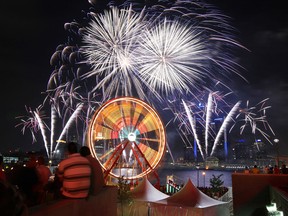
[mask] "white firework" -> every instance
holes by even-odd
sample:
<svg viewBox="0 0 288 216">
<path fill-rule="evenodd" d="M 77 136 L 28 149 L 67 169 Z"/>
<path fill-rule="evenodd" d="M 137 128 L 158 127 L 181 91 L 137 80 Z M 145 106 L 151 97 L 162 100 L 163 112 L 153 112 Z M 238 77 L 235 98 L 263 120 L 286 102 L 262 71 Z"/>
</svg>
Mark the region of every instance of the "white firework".
<svg viewBox="0 0 288 216">
<path fill-rule="evenodd" d="M 38 132 L 40 130 L 47 156 L 50 159 L 52 159 L 56 150 L 57 150 L 59 143 L 59 142 L 68 131 L 72 124 L 78 118 L 81 111 L 83 107 L 83 103 L 80 103 L 76 105 L 76 109 L 74 110 L 72 114 L 69 118 L 61 132 L 61 133 L 58 139 L 56 147 L 55 148 L 54 142 L 55 144 L 55 132 L 58 132 L 55 126 L 58 115 L 54 106 L 51 106 L 51 122 L 50 128 L 48 125 L 45 120 L 47 119 L 47 118 L 41 109 L 42 109 L 42 106 L 40 106 L 34 110 L 31 109 L 26 107 L 26 111 L 28 112 L 28 116 L 19 116 L 18 119 L 19 117 L 21 121 L 22 122 L 15 126 L 22 126 L 22 131 L 24 135 L 26 129 L 30 129 L 31 135 L 32 133 L 33 142 L 37 141 L 34 133 Z M 47 134 L 48 132 L 48 135 L 50 130 L 50 142 L 49 142 Z"/>
<path fill-rule="evenodd" d="M 203 160 L 205 160 L 216 153 L 217 147 L 221 142 L 227 142 L 227 132 L 231 132 L 232 129 L 236 124 L 243 123 L 240 127 L 240 134 L 242 134 L 244 129 L 250 126 L 252 134 L 258 132 L 270 142 L 268 138 L 269 138 L 268 130 L 274 134 L 272 129 L 268 123 L 265 113 L 270 107 L 265 105 L 267 99 L 263 100 L 253 107 L 249 107 L 249 101 L 245 109 L 241 108 L 240 109 L 241 101 L 239 101 L 234 104 L 229 104 L 223 99 L 231 93 L 223 94 L 220 92 L 211 92 L 207 93 L 203 92 L 192 100 L 181 100 L 181 104 L 179 107 L 180 101 L 176 99 L 169 102 L 169 109 L 171 110 L 175 117 L 172 122 L 178 122 L 178 131 L 186 147 L 193 148 L 193 141 L 201 156 Z M 217 126 L 213 123 L 213 119 L 217 120 Z M 264 129 L 260 129 L 260 124 L 263 124 Z"/>
<path fill-rule="evenodd" d="M 245 129 L 250 127 L 251 131 L 251 133 L 255 135 L 258 131 L 272 146 L 273 144 L 270 138 L 272 135 L 275 136 L 275 134 L 272 128 L 267 120 L 266 111 L 272 106 L 267 106 L 264 104 L 268 101 L 268 97 L 258 103 L 254 106 L 249 107 L 249 101 L 246 102 L 246 107 L 244 108 L 239 109 L 239 112 L 235 119 L 236 120 L 233 126 L 230 130 L 231 132 L 235 125 L 242 123 L 240 127 L 240 134 L 242 134 L 243 133 Z"/>
<path fill-rule="evenodd" d="M 171 21 L 164 19 L 151 28 L 146 30 L 142 38 L 143 42 L 137 50 L 135 56 L 140 57 L 138 62 L 140 62 L 139 69 L 139 74 L 142 80 L 143 80 L 153 89 L 167 93 L 165 94 L 171 93 L 176 90 L 181 93 L 188 90 L 193 84 L 200 83 L 202 78 L 207 71 L 204 63 L 207 59 L 207 49 L 205 49 L 205 43 L 201 39 L 201 32 L 186 25 L 177 20 Z"/>
<path fill-rule="evenodd" d="M 89 27 L 87 27 L 83 37 L 84 46 L 82 48 L 82 52 L 87 59 L 88 63 L 92 66 L 92 70 L 84 74 L 83 77 L 86 78 L 93 76 L 103 76 L 94 89 L 104 89 L 104 94 L 110 96 L 113 92 L 116 94 L 132 95 L 133 84 L 140 95 L 145 95 L 142 90 L 141 83 L 135 75 L 135 68 L 136 62 L 133 55 L 133 51 L 139 43 L 139 36 L 144 28 L 145 23 L 144 20 L 144 15 L 141 13 L 135 13 L 131 8 L 123 9 L 119 9 L 113 6 L 111 9 L 104 12 L 104 14 L 95 14 L 94 19 L 90 23 Z"/>
<path fill-rule="evenodd" d="M 223 137 L 223 133 L 227 130 L 230 123 L 232 121 L 235 114 L 238 109 L 241 102 L 239 101 L 234 105 L 228 113 L 224 112 L 227 114 L 222 123 L 219 131 L 215 131 L 211 126 L 211 121 L 212 115 L 217 115 L 216 109 L 217 105 L 217 101 L 216 99 L 219 95 L 215 92 L 209 92 L 207 102 L 201 113 L 195 112 L 194 108 L 198 109 L 196 106 L 188 107 L 186 102 L 182 99 L 182 103 L 185 109 L 185 114 L 187 115 L 187 119 L 181 119 L 186 122 L 189 121 L 189 124 L 184 124 L 183 127 L 191 127 L 193 133 L 192 133 L 203 160 L 207 159 L 207 157 L 212 156 L 215 152 L 216 148 L 219 143 L 221 137 Z M 199 129 L 199 127 L 196 127 L 196 119 L 198 119 L 198 122 L 205 132 L 204 135 L 204 139 L 202 144 L 198 133 L 197 128 Z M 209 138 L 214 140 L 214 143 L 211 145 L 209 145 Z M 222 101 L 224 99 L 219 99 Z M 202 149 L 205 148 L 205 151 Z M 186 129 L 190 130 L 189 128 Z"/>
<path fill-rule="evenodd" d="M 90 12 L 84 14 L 83 20 L 64 24 L 64 28 L 69 34 L 67 43 L 58 45 L 50 60 L 53 71 L 48 81 L 47 92 L 53 106 L 51 110 L 51 119 L 50 156 L 53 148 L 56 114 L 62 119 L 64 128 L 65 122 L 73 122 L 77 120 L 76 114 L 84 118 L 86 127 L 92 111 L 96 109 L 94 97 L 89 97 L 94 94 L 102 94 L 101 102 L 117 96 L 135 96 L 148 101 L 155 106 L 161 103 L 151 103 L 151 95 L 166 100 L 170 95 L 180 99 L 188 92 L 190 96 L 196 94 L 195 88 L 211 90 L 208 84 L 213 79 L 220 83 L 222 75 L 226 78 L 229 72 L 237 73 L 238 64 L 234 60 L 232 51 L 234 47 L 242 47 L 234 39 L 232 28 L 227 21 L 226 17 L 205 3 L 197 0 L 157 1 L 138 1 L 128 0 L 121 1 L 120 5 L 111 7 L 103 13 L 94 13 L 92 8 L 89 8 Z M 44 126 L 48 129 L 47 125 L 41 124 L 41 115 L 31 111 L 32 118 L 22 119 L 23 133 L 28 127 L 32 134 L 33 140 L 37 138 L 33 134 L 39 131 L 43 132 Z M 42 133 L 47 151 L 50 143 Z M 78 102 L 84 103 L 82 108 L 77 109 Z M 117 1 L 111 1 L 109 5 L 117 4 Z M 190 118 L 190 124 L 194 126 L 194 120 Z M 207 116 L 206 121 L 210 121 L 211 117 Z M 207 122 L 207 132 L 205 136 L 209 135 Z M 73 110 L 79 110 L 73 114 Z M 85 139 L 83 135 L 83 144 Z M 82 130 L 86 131 L 87 127 Z"/>
<path fill-rule="evenodd" d="M 80 50 L 84 57 L 83 63 L 87 63 L 91 66 L 91 70 L 82 75 L 83 80 L 94 76 L 97 82 L 95 87 L 92 91 L 101 89 L 103 94 L 103 100 L 117 96 L 137 96 L 143 99 L 148 99 L 148 94 L 152 94 L 158 98 L 177 93 L 181 94 L 204 88 L 203 84 L 221 76 L 226 76 L 225 72 L 234 71 L 232 61 L 227 55 L 225 60 L 216 55 L 214 48 L 228 43 L 232 44 L 229 37 L 219 36 L 219 40 L 215 39 L 216 31 L 210 36 L 211 32 L 207 33 L 209 28 L 205 28 L 196 24 L 193 19 L 185 19 L 176 16 L 172 19 L 168 15 L 151 18 L 151 12 L 146 7 L 137 12 L 132 9 L 132 5 L 129 7 L 120 9 L 116 7 L 112 7 L 101 14 L 90 13 L 91 20 L 82 37 L 83 45 Z M 219 69 L 213 70 L 214 67 Z"/>
</svg>

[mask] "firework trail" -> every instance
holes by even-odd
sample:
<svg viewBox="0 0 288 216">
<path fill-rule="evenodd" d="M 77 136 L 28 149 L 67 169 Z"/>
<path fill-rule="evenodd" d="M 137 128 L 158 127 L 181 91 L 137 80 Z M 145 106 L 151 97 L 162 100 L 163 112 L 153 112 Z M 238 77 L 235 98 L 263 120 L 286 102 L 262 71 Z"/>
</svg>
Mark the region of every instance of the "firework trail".
<svg viewBox="0 0 288 216">
<path fill-rule="evenodd" d="M 86 142 L 86 134 L 88 130 L 90 119 L 90 118 L 94 113 L 96 108 L 100 106 L 100 104 L 102 103 L 98 102 L 97 97 L 100 96 L 94 93 L 88 92 L 88 96 L 87 98 L 83 98 L 81 101 L 83 104 L 83 110 L 85 106 L 85 110 L 87 111 L 83 113 L 86 113 L 86 116 L 83 115 L 84 116 L 83 123 L 84 124 L 82 134 L 82 144 L 85 144 Z M 80 115 L 79 116 L 81 120 L 82 115 Z"/>
<path fill-rule="evenodd" d="M 220 138 L 223 134 L 223 132 L 227 130 L 228 126 L 228 125 L 233 119 L 233 117 L 238 110 L 241 103 L 241 101 L 238 101 L 231 110 L 228 114 L 226 118 L 224 120 L 220 128 L 214 141 L 214 142 L 210 155 L 211 157 L 214 154 L 216 147 L 219 142 Z"/>
<path fill-rule="evenodd" d="M 79 113 L 82 109 L 83 108 L 83 104 L 79 104 L 76 109 L 70 117 L 64 127 L 58 139 L 57 143 L 55 147 L 55 151 L 58 148 L 59 144 L 59 139 L 60 141 L 71 126 L 72 122 L 75 121 L 75 120 L 79 114 Z"/>
<path fill-rule="evenodd" d="M 221 13 L 218 9 L 202 1 L 189 1 L 185 0 L 169 1 L 159 1 L 155 3 L 132 1 L 125 1 L 118 5 L 116 0 L 109 2 L 107 9 L 103 12 L 96 12 L 96 8 L 90 8 L 88 12 L 82 11 L 83 16 L 82 20 L 76 20 L 64 24 L 64 28 L 68 34 L 67 42 L 59 45 L 51 57 L 50 62 L 53 69 L 47 84 L 47 97 L 53 105 L 51 112 L 51 122 L 58 113 L 63 122 L 63 128 L 66 128 L 65 122 L 70 122 L 70 118 L 74 115 L 73 111 L 78 110 L 77 105 L 82 104 L 82 112 L 77 115 L 87 129 L 87 122 L 96 108 L 108 99 L 120 96 L 131 96 L 138 97 L 149 102 L 153 106 L 162 106 L 159 102 L 155 103 L 154 99 L 166 102 L 169 96 L 179 95 L 180 100 L 187 94 L 192 98 L 197 91 L 208 90 L 214 92 L 211 88 L 215 83 L 223 83 L 233 75 L 241 76 L 239 72 L 240 67 L 234 57 L 234 49 L 246 49 L 239 44 L 233 34 L 234 30 L 229 23 L 229 18 Z M 210 102 L 211 108 L 206 116 L 206 137 L 210 134 L 207 125 L 209 125 L 210 113 L 218 111 L 214 95 Z M 189 121 L 192 128 L 189 130 L 195 133 L 195 121 L 187 110 L 187 101 L 184 106 L 186 110 L 186 115 L 190 115 Z M 208 140 L 206 140 L 205 152 L 208 152 Z M 22 124 L 28 127 L 32 122 Z M 51 132 L 51 142 L 55 134 Z M 102 97 L 90 97 L 95 94 Z M 202 111 L 192 112 L 196 115 Z M 56 130 L 51 125 L 51 130 Z M 83 133 L 86 131 L 84 126 Z"/>
<path fill-rule="evenodd" d="M 35 136 L 35 133 L 37 133 L 39 129 L 39 125 L 37 120 L 34 115 L 34 110 L 33 112 L 32 108 L 25 106 L 25 109 L 28 114 L 27 116 L 19 116 L 15 118 L 20 119 L 20 123 L 15 126 L 15 127 L 22 126 L 21 130 L 24 136 L 26 129 L 29 129 L 32 137 L 32 143 L 35 143 L 37 140 Z M 41 110 L 41 106 L 40 106 L 36 109 L 37 112 L 40 108 Z"/>
<path fill-rule="evenodd" d="M 50 64 L 54 69 L 48 81 L 47 92 L 52 99 L 58 113 L 64 113 L 75 108 L 75 103 L 87 101 L 90 93 L 102 94 L 99 105 L 108 99 L 119 96 L 135 96 L 150 102 L 154 106 L 161 104 L 153 102 L 153 98 L 160 100 L 165 100 L 165 95 L 174 94 L 182 95 L 188 93 L 192 95 L 200 89 L 209 89 L 208 83 L 219 83 L 220 77 L 228 77 L 230 73 L 236 73 L 240 67 L 234 59 L 232 49 L 244 48 L 235 39 L 233 33 L 234 29 L 229 24 L 229 19 L 213 6 L 200 1 L 180 1 L 159 1 L 155 4 L 143 4 L 136 1 L 124 1 L 121 5 L 110 1 L 107 8 L 104 12 L 97 12 L 91 7 L 88 12 L 83 11 L 83 19 L 65 23 L 64 28 L 68 34 L 68 41 L 58 46 L 50 60 Z M 83 119 L 91 117 L 89 111 Z M 88 111 L 90 105 L 85 105 Z"/>
<path fill-rule="evenodd" d="M 42 106 L 40 106 L 34 111 L 30 108 L 26 108 L 27 113 L 28 111 L 28 116 L 22 116 L 16 117 L 21 119 L 21 123 L 15 126 L 22 126 L 22 130 L 23 134 L 25 133 L 25 129 L 29 128 L 33 138 L 33 142 L 37 142 L 35 135 L 38 131 L 39 130 L 40 130 L 44 144 L 45 149 L 47 155 L 49 159 L 52 159 L 55 151 L 58 147 L 59 141 L 54 149 L 54 145 L 55 128 L 57 116 L 57 112 L 53 106 L 51 106 L 51 128 L 49 128 L 48 124 L 45 122 L 48 118 L 43 114 L 41 110 Z M 76 118 L 80 117 L 79 116 L 79 112 L 83 109 L 83 104 L 79 104 L 76 109 L 70 117 L 64 127 L 58 139 L 59 140 L 61 140 L 64 135 L 68 132 L 69 127 L 71 127 L 72 122 L 74 122 Z M 50 132 L 50 144 L 48 141 L 47 134 L 49 130 Z"/>
<path fill-rule="evenodd" d="M 216 7 L 200 1 L 156 1 L 152 3 L 142 3 L 138 1 L 125 1 L 120 4 L 114 1 L 109 2 L 106 10 L 102 13 L 92 8 L 87 12 L 82 11 L 84 16 L 82 20 L 65 23 L 64 27 L 69 33 L 68 42 L 58 46 L 50 61 L 54 69 L 49 80 L 49 88 L 52 92 L 61 89 L 74 79 L 89 83 L 88 93 L 96 91 L 103 94 L 102 101 L 119 96 L 135 96 L 152 103 L 152 96 L 161 101 L 164 95 L 179 93 L 190 92 L 209 87 L 207 83 L 217 81 L 222 77 L 227 78 L 232 73 L 239 75 L 238 70 L 242 68 L 236 62 L 233 55 L 233 49 L 246 49 L 236 41 L 233 28 L 229 23 L 229 18 L 221 13 Z M 96 84 L 91 85 L 92 81 Z M 53 85 L 57 86 L 51 89 Z"/>
<path fill-rule="evenodd" d="M 21 123 L 17 124 L 16 127 L 21 126 L 22 126 L 22 131 L 24 135 L 25 131 L 28 127 L 32 135 L 32 141 L 33 143 L 37 142 L 37 140 L 35 134 L 36 133 L 40 130 L 43 140 L 47 156 L 49 157 L 49 142 L 47 141 L 46 130 L 47 126 L 44 120 L 46 117 L 42 111 L 41 112 L 42 107 L 40 104 L 35 110 L 34 112 L 32 108 L 25 107 L 28 114 L 27 116 L 22 116 L 16 117 L 21 119 Z"/>
<path fill-rule="evenodd" d="M 199 106 L 190 106 L 190 110 L 188 107 L 186 101 L 182 100 L 183 105 L 185 109 L 185 115 L 188 116 L 189 124 L 193 132 L 193 136 L 196 142 L 198 148 L 204 161 L 208 156 L 212 156 L 214 152 L 220 138 L 226 128 L 228 123 L 228 119 L 231 120 L 233 114 L 235 113 L 236 105 L 232 109 L 227 115 L 227 117 L 221 126 L 220 130 L 217 133 L 211 126 L 211 120 L 213 116 L 217 115 L 220 111 L 216 102 L 223 102 L 223 99 L 218 92 L 209 92 L 206 103 L 201 102 Z M 204 145 L 199 136 L 199 128 L 195 126 L 197 122 L 205 131 L 204 136 Z M 215 139 L 214 145 L 212 147 L 212 151 L 209 147 L 209 143 L 211 142 L 209 138 Z M 187 124 L 185 124 L 186 120 L 185 118 L 178 120 L 183 121 L 182 125 L 187 128 Z M 203 153 L 203 148 L 205 148 L 205 153 Z M 195 100 L 200 100 L 199 98 L 195 98 Z M 192 104 L 196 104 L 194 101 Z M 186 130 L 190 130 L 188 127 Z M 222 113 L 225 111 L 223 110 L 221 112 Z M 216 134 L 216 138 L 214 137 Z"/>
<path fill-rule="evenodd" d="M 34 114 L 37 121 L 39 125 L 40 130 L 43 138 L 45 149 L 48 157 L 51 158 L 48 156 L 50 156 L 49 152 L 48 145 L 47 137 L 45 133 L 45 125 L 41 118 L 40 117 L 37 112 L 34 111 Z"/>
<path fill-rule="evenodd" d="M 204 160 L 205 158 L 198 136 L 196 129 L 196 123 L 194 119 L 191 114 L 189 109 L 185 102 L 186 101 L 182 101 L 183 104 L 188 117 L 189 122 L 192 129 L 193 133 L 195 139 L 201 155 Z"/>
<path fill-rule="evenodd" d="M 265 104 L 269 99 L 270 98 L 266 98 L 258 103 L 254 106 L 249 107 L 249 99 L 246 103 L 246 107 L 244 108 L 240 108 L 238 113 L 235 119 L 235 123 L 234 124 L 231 128 L 230 130 L 231 132 L 234 127 L 234 126 L 240 124 L 240 134 L 242 134 L 247 127 L 251 127 L 251 133 L 255 135 L 257 131 L 271 144 L 273 145 L 272 141 L 269 139 L 270 137 L 268 133 L 268 132 L 275 136 L 274 132 L 267 120 L 266 111 L 272 106 L 265 106 Z M 264 126 L 264 129 L 261 129 L 260 126 Z"/>
<path fill-rule="evenodd" d="M 269 133 L 275 134 L 274 133 L 267 120 L 265 113 L 270 107 L 265 104 L 268 99 L 263 100 L 253 107 L 249 107 L 249 101 L 246 102 L 246 109 L 241 108 L 242 101 L 240 101 L 230 105 L 223 99 L 230 94 L 230 93 L 224 95 L 219 92 L 209 92 L 208 96 L 204 97 L 205 94 L 200 94 L 192 100 L 181 100 L 184 110 L 179 105 L 178 100 L 171 100 L 169 104 L 169 110 L 174 114 L 175 118 L 168 123 L 178 123 L 177 127 L 181 138 L 185 145 L 190 148 L 193 148 L 192 140 L 194 140 L 200 153 L 201 156 L 205 161 L 208 156 L 213 156 L 216 152 L 217 147 L 226 130 L 229 134 L 236 125 L 240 125 L 240 134 L 242 134 L 245 128 L 251 127 L 251 133 L 254 134 L 258 132 L 271 144 Z M 217 118 L 221 117 L 223 120 L 219 129 L 211 127 L 211 119 Z M 200 135 L 202 130 L 205 131 L 203 138 Z M 262 125 L 264 129 L 259 128 Z M 196 128 L 196 122 L 198 125 Z"/>
<path fill-rule="evenodd" d="M 207 109 L 206 113 L 206 117 L 205 124 L 206 122 L 205 129 L 206 129 L 205 132 L 205 148 L 206 146 L 205 150 L 207 156 L 208 153 L 208 148 L 209 142 L 208 144 L 209 132 L 209 127 L 211 126 L 209 126 L 211 122 L 212 112 L 212 95 L 213 94 L 209 93 L 207 105 L 206 109 Z"/>
<path fill-rule="evenodd" d="M 55 126 L 57 117 L 55 107 L 53 106 L 51 106 L 51 124 L 50 139 L 50 155 L 52 155 L 53 149 L 54 138 Z"/>
</svg>

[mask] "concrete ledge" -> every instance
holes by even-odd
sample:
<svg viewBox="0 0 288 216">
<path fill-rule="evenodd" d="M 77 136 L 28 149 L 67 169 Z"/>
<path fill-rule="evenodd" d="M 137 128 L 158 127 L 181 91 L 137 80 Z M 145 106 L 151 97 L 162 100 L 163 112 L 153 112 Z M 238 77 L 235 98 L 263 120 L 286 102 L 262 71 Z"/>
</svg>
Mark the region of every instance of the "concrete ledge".
<svg viewBox="0 0 288 216">
<path fill-rule="evenodd" d="M 233 210 L 235 216 L 239 216 L 246 215 L 244 216 L 257 215 L 261 215 L 266 209 L 266 205 L 270 204 L 271 200 L 270 193 L 270 186 L 279 187 L 284 186 L 288 186 L 288 174 L 252 174 L 236 173 L 232 173 L 232 182 L 233 204 Z"/>
<path fill-rule="evenodd" d="M 29 208 L 29 216 L 62 216 L 66 215 L 71 216 L 93 216 L 97 215 L 110 216 L 117 216 L 117 186 L 106 186 L 100 193 L 94 196 L 90 196 L 87 200 L 85 199 L 64 199 L 52 201 L 41 205 Z"/>
</svg>

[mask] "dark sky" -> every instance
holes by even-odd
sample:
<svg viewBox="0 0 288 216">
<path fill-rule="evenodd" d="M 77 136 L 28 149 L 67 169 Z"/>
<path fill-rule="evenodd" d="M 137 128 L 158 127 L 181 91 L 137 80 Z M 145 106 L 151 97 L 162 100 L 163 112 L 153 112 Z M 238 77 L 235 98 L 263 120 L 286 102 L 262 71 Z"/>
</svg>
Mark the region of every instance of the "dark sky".
<svg viewBox="0 0 288 216">
<path fill-rule="evenodd" d="M 15 117 L 25 114 L 25 105 L 35 108 L 44 100 L 41 92 L 45 91 L 48 79 L 52 70 L 49 61 L 57 45 L 66 41 L 67 37 L 63 27 L 65 22 L 71 22 L 75 18 L 79 17 L 82 9 L 87 10 L 91 5 L 85 0 L 52 0 L 48 1 L 30 0 L 28 1 L 4 1 L 1 5 L 1 69 L 2 79 L 1 92 L 2 106 L 1 131 L 2 137 L 0 147 L 0 153 L 18 147 L 29 150 L 42 148 L 43 144 L 37 143 L 32 144 L 28 130 L 24 137 L 21 133 L 21 127 L 14 128 L 19 121 Z M 246 46 L 250 51 L 240 55 L 241 63 L 246 69 L 245 76 L 250 84 L 240 83 L 234 89 L 242 98 L 258 101 L 270 97 L 269 103 L 272 107 L 267 113 L 269 122 L 280 142 L 282 152 L 288 153 L 288 80 L 287 76 L 288 68 L 288 10 L 284 1 L 259 0 L 247 1 L 216 0 L 211 2 L 220 8 L 224 13 L 232 18 L 232 23 L 238 30 L 238 37 L 242 45 Z"/>
</svg>

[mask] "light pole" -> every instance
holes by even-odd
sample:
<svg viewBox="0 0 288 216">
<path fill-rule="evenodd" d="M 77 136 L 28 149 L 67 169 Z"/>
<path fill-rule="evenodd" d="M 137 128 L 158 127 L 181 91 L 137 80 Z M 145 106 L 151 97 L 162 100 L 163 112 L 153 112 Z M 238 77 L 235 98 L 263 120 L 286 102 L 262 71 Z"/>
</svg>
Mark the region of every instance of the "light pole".
<svg viewBox="0 0 288 216">
<path fill-rule="evenodd" d="M 197 173 L 197 187 L 199 187 L 199 171 L 200 165 L 198 164 L 196 165 Z"/>
<path fill-rule="evenodd" d="M 276 157 L 277 161 L 277 165 L 279 168 L 279 147 L 278 142 L 279 144 L 279 139 L 275 138 L 274 141 L 274 142 L 276 146 L 276 155 L 277 159 Z"/>
<path fill-rule="evenodd" d="M 203 178 L 203 183 L 205 189 L 205 177 L 206 173 L 204 172 L 202 172 Z"/>
</svg>

